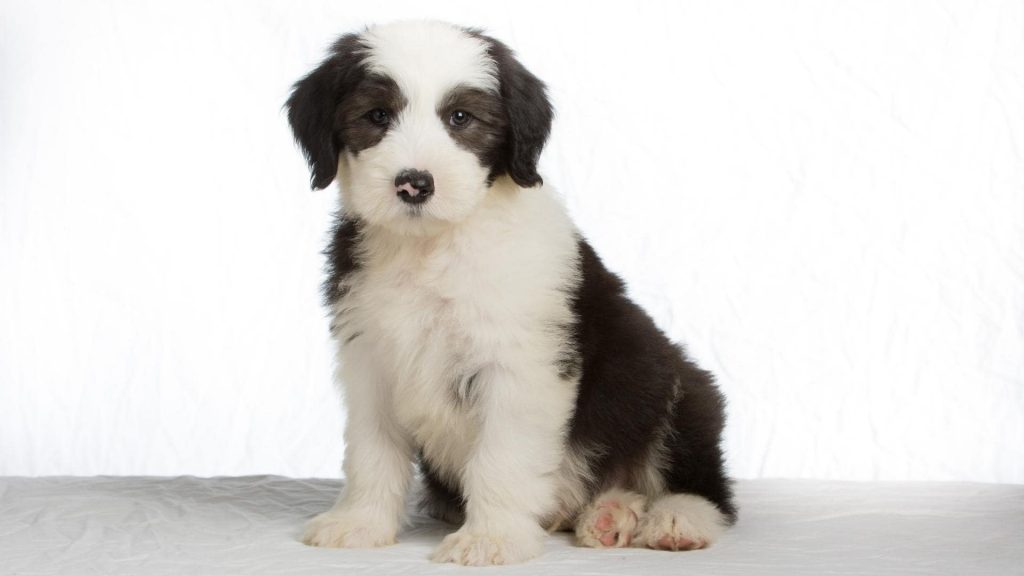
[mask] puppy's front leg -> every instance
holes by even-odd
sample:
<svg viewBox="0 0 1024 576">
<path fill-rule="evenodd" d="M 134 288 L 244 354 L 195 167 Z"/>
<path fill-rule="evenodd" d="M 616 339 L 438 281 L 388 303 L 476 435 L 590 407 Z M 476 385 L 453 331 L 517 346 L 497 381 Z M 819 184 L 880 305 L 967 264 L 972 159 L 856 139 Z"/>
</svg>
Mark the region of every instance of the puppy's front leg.
<svg viewBox="0 0 1024 576">
<path fill-rule="evenodd" d="M 542 370 L 518 375 L 496 369 L 487 381 L 479 383 L 480 434 L 475 449 L 466 465 L 462 478 L 466 504 L 466 522 L 458 531 L 447 536 L 432 556 L 433 561 L 473 565 L 512 564 L 525 561 L 541 554 L 546 533 L 540 525 L 540 518 L 551 513 L 555 505 L 555 475 L 564 451 L 564 431 L 572 406 L 575 390 L 571 385 Z"/>
<path fill-rule="evenodd" d="M 345 434 L 346 448 L 343 468 L 347 482 L 334 507 L 312 519 L 307 525 L 303 539 L 306 544 L 327 547 L 376 547 L 395 543 L 405 505 L 405 498 L 411 477 L 411 449 L 408 442 L 393 423 L 383 395 L 387 387 L 377 386 L 372 373 L 359 370 L 359 359 L 353 355 L 341 377 L 346 385 L 347 417 Z"/>
</svg>

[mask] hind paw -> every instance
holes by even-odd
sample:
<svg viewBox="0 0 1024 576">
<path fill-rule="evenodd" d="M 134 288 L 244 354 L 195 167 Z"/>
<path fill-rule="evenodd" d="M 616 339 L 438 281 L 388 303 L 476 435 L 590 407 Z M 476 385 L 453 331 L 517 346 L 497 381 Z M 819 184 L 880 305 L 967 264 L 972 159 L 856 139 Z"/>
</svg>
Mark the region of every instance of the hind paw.
<svg viewBox="0 0 1024 576">
<path fill-rule="evenodd" d="M 641 518 L 644 513 L 645 498 L 639 494 L 617 490 L 610 490 L 597 498 L 578 517 L 575 528 L 577 543 L 582 546 L 601 548 L 630 546 Z"/>
</svg>

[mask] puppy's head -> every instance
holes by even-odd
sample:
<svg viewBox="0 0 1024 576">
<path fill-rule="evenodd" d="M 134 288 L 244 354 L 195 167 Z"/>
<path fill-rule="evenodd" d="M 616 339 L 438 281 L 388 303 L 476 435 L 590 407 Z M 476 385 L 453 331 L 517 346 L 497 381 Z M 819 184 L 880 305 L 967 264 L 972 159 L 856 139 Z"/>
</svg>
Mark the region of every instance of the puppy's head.
<svg viewBox="0 0 1024 576">
<path fill-rule="evenodd" d="M 478 32 L 436 22 L 399 22 L 340 37 L 323 63 L 296 84 L 287 104 L 289 121 L 311 167 L 313 189 L 325 188 L 338 177 L 346 209 L 365 221 L 401 230 L 461 221 L 473 213 L 495 179 L 506 175 L 522 188 L 541 184 L 536 163 L 550 130 L 552 111 L 543 83 L 522 66 L 505 45 Z"/>
</svg>

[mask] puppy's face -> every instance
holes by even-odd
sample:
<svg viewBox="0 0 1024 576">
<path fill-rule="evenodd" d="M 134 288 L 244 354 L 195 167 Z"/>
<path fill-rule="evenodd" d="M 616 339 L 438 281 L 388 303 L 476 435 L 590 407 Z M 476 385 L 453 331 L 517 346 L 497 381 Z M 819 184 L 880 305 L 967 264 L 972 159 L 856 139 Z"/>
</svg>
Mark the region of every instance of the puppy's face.
<svg viewBox="0 0 1024 576">
<path fill-rule="evenodd" d="M 287 105 L 292 128 L 310 163 L 313 188 L 324 188 L 338 177 L 346 210 L 364 221 L 404 232 L 423 231 L 466 219 L 475 211 L 495 179 L 507 175 L 523 188 L 542 182 L 536 170 L 537 159 L 549 132 L 552 112 L 542 83 L 518 63 L 504 44 L 476 32 L 436 22 L 402 22 L 371 28 L 361 34 L 344 36 L 333 45 L 330 56 L 314 71 L 297 83 Z"/>
</svg>

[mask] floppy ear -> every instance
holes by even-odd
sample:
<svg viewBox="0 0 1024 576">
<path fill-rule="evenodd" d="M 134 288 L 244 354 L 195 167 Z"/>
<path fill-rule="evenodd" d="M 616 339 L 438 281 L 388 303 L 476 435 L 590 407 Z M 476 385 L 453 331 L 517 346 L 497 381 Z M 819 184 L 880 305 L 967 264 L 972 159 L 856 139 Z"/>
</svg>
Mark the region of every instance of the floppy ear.
<svg viewBox="0 0 1024 576">
<path fill-rule="evenodd" d="M 544 182 L 537 171 L 537 162 L 550 132 L 553 112 L 544 83 L 525 68 L 515 57 L 511 49 L 501 42 L 477 32 L 478 36 L 488 42 L 490 55 L 497 64 L 501 96 L 505 106 L 508 119 L 504 167 L 511 178 L 520 186 L 531 187 Z"/>
<path fill-rule="evenodd" d="M 332 47 L 330 56 L 308 75 L 296 83 L 286 104 L 289 120 L 295 139 L 302 149 L 311 170 L 311 184 L 313 189 L 323 189 L 333 181 L 337 172 L 338 156 L 344 145 L 340 137 L 338 107 L 348 92 L 357 84 L 363 73 L 361 62 L 363 47 L 357 35 L 350 34 L 340 38 Z"/>
</svg>

